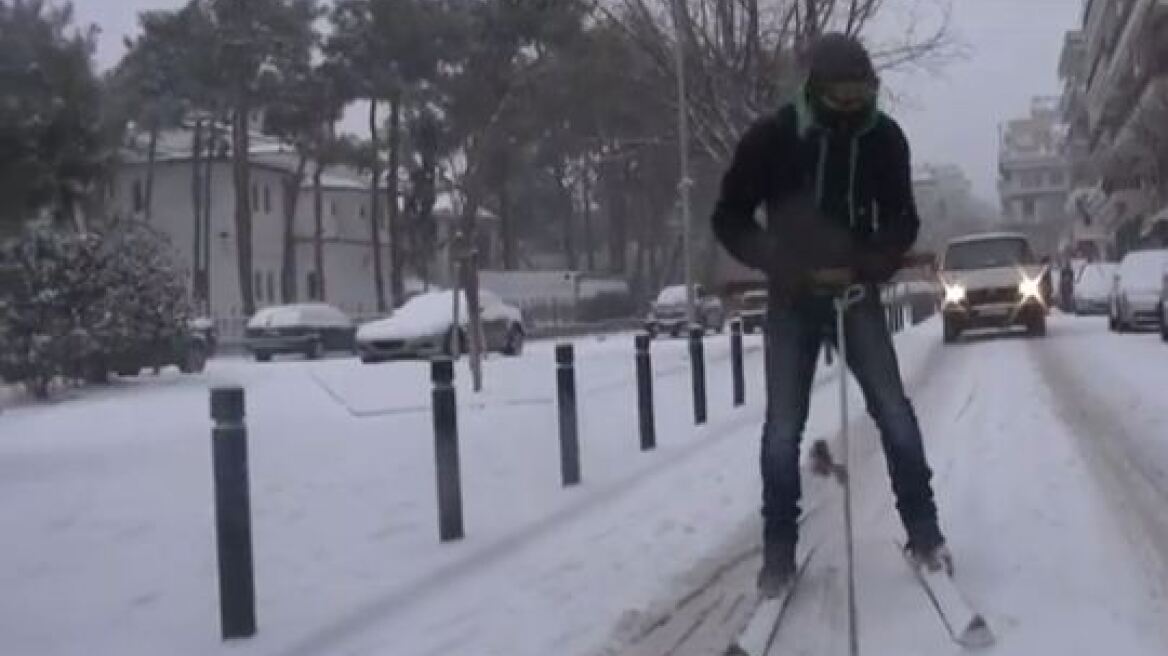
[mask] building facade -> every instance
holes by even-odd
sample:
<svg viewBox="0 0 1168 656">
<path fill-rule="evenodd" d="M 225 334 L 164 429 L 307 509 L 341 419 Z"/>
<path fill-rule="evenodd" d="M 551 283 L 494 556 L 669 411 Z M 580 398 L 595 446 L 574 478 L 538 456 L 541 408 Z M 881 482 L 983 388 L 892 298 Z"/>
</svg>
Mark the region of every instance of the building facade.
<svg viewBox="0 0 1168 656">
<path fill-rule="evenodd" d="M 1009 121 L 1001 128 L 999 142 L 999 178 L 998 185 L 1003 221 L 1012 226 L 1030 228 L 1029 232 L 1042 233 L 1049 225 L 1061 223 L 1065 218 L 1065 207 L 1070 188 L 1070 178 L 1065 151 L 1065 130 L 1062 126 L 1058 98 L 1039 97 L 1031 101 L 1030 116 Z"/>
<path fill-rule="evenodd" d="M 194 299 L 196 285 L 205 291 L 201 311 L 213 319 L 225 339 L 240 336 L 246 322 L 240 290 L 232 161 L 225 154 L 210 163 L 209 190 L 198 203 L 208 207 L 209 226 L 196 229 L 195 166 L 188 152 L 189 131 L 177 130 L 163 136 L 153 169 L 151 210 L 146 209 L 147 164 L 137 151 L 127 153 L 111 178 L 106 207 L 111 218 L 147 221 L 171 242 L 175 266 L 185 276 Z M 327 167 L 321 179 L 322 215 L 322 271 L 315 269 L 315 188 L 311 173 L 316 165 L 309 163 L 306 176 L 297 189 L 293 228 L 296 276 L 294 301 L 324 300 L 359 319 L 377 315 L 369 178 L 345 167 Z M 281 290 L 286 202 L 291 202 L 287 189 L 296 168 L 296 155 L 270 139 L 257 134 L 251 159 L 249 201 L 252 212 L 252 285 L 256 309 L 284 303 Z M 449 286 L 453 279 L 451 245 L 460 217 L 449 193 L 440 195 L 434 211 L 436 243 L 426 268 L 429 280 L 424 284 L 407 269 L 407 294 L 428 285 Z M 490 267 L 499 240 L 497 219 L 486 211 L 478 213 L 480 263 Z M 378 225 L 386 303 L 396 305 L 389 282 L 391 259 L 387 220 L 383 214 Z M 206 262 L 207 279 L 198 285 L 195 280 L 195 261 Z M 205 160 L 198 165 L 202 171 L 208 167 Z"/>
<path fill-rule="evenodd" d="M 1068 160 L 1075 188 L 1069 208 L 1075 219 L 1071 229 L 1107 240 L 1116 256 L 1138 246 L 1168 244 L 1168 0 L 1085 0 L 1081 25 L 1066 36 L 1059 70 L 1065 86 L 1060 110 L 1068 128 Z"/>
</svg>

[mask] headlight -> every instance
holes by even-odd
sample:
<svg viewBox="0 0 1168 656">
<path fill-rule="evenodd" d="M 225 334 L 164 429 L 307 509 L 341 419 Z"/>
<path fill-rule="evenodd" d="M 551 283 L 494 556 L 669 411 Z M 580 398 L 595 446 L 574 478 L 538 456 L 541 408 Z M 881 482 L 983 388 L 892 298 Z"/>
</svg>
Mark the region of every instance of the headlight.
<svg viewBox="0 0 1168 656">
<path fill-rule="evenodd" d="M 1041 297 L 1041 283 L 1040 279 L 1031 279 L 1025 276 L 1019 285 L 1018 290 L 1023 299 L 1036 299 Z"/>
<path fill-rule="evenodd" d="M 965 300 L 966 296 L 966 290 L 964 286 L 959 283 L 954 284 L 945 284 L 945 304 L 958 304 Z"/>
</svg>

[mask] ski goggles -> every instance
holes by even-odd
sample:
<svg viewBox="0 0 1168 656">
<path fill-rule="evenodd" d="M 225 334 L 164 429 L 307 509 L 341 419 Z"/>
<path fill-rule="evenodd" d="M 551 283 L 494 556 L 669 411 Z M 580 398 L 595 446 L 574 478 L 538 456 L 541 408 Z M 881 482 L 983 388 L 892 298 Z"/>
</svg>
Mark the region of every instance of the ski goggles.
<svg viewBox="0 0 1168 656">
<path fill-rule="evenodd" d="M 830 110 L 842 112 L 851 112 L 860 111 L 874 104 L 878 98 L 880 83 L 878 79 L 867 80 L 830 82 L 817 85 L 815 91 L 821 103 Z"/>
</svg>

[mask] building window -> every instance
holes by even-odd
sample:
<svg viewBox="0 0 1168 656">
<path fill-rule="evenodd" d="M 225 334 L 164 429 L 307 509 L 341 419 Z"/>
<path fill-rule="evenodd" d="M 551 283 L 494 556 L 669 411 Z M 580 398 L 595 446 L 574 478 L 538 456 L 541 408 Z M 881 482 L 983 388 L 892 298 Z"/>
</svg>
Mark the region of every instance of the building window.
<svg viewBox="0 0 1168 656">
<path fill-rule="evenodd" d="M 271 214 L 271 199 L 270 186 L 266 184 L 263 189 L 263 210 L 265 214 Z"/>
<path fill-rule="evenodd" d="M 275 283 L 274 281 L 275 277 L 272 271 L 267 271 L 267 295 L 270 302 L 274 302 L 277 298 L 275 290 Z"/>
<path fill-rule="evenodd" d="M 1031 219 L 1035 218 L 1036 208 L 1034 198 L 1027 198 L 1022 201 L 1022 214 L 1024 219 Z"/>
<path fill-rule="evenodd" d="M 132 192 L 133 212 L 138 213 L 143 212 L 145 208 L 145 195 L 142 181 L 137 179 L 133 181 L 132 188 Z"/>
<path fill-rule="evenodd" d="M 316 301 L 316 300 L 320 300 L 319 289 L 319 279 L 317 274 L 314 270 L 307 273 L 306 279 L 308 299 Z"/>
<path fill-rule="evenodd" d="M 263 276 L 261 272 L 255 270 L 253 277 L 253 293 L 257 300 L 262 301 L 264 300 L 263 293 Z"/>
<path fill-rule="evenodd" d="M 359 207 L 359 217 L 363 219 L 364 218 L 365 218 L 367 214 L 367 210 L 366 205 L 362 204 Z"/>
<path fill-rule="evenodd" d="M 1051 185 L 1056 186 L 1062 186 L 1065 180 L 1064 172 L 1055 170 L 1057 171 L 1052 171 L 1049 178 Z"/>
<path fill-rule="evenodd" d="M 336 218 L 338 213 L 338 206 L 336 200 L 330 200 L 330 215 L 334 218 Z"/>
</svg>

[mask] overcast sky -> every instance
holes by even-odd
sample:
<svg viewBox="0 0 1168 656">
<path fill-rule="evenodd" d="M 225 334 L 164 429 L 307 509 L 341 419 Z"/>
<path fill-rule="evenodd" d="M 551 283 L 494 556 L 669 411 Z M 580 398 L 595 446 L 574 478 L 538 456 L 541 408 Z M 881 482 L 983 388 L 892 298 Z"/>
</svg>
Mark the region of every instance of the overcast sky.
<svg viewBox="0 0 1168 656">
<path fill-rule="evenodd" d="M 996 204 L 997 125 L 1010 118 L 1026 114 L 1031 96 L 1058 94 L 1057 64 L 1065 31 L 1078 27 L 1083 0 L 954 0 L 953 25 L 971 49 L 969 59 L 949 66 L 939 77 L 925 74 L 890 78 L 888 83 L 911 100 L 896 110 L 912 141 L 916 162 L 952 162 L 961 165 L 973 181 L 976 193 Z M 154 9 L 175 9 L 185 0 L 74 0 L 78 23 L 94 23 L 101 28 L 97 60 L 102 69 L 113 65 L 123 53 L 123 38 L 136 32 L 138 11 Z M 362 130 L 359 118 L 355 117 L 349 123 L 352 131 Z"/>
</svg>

